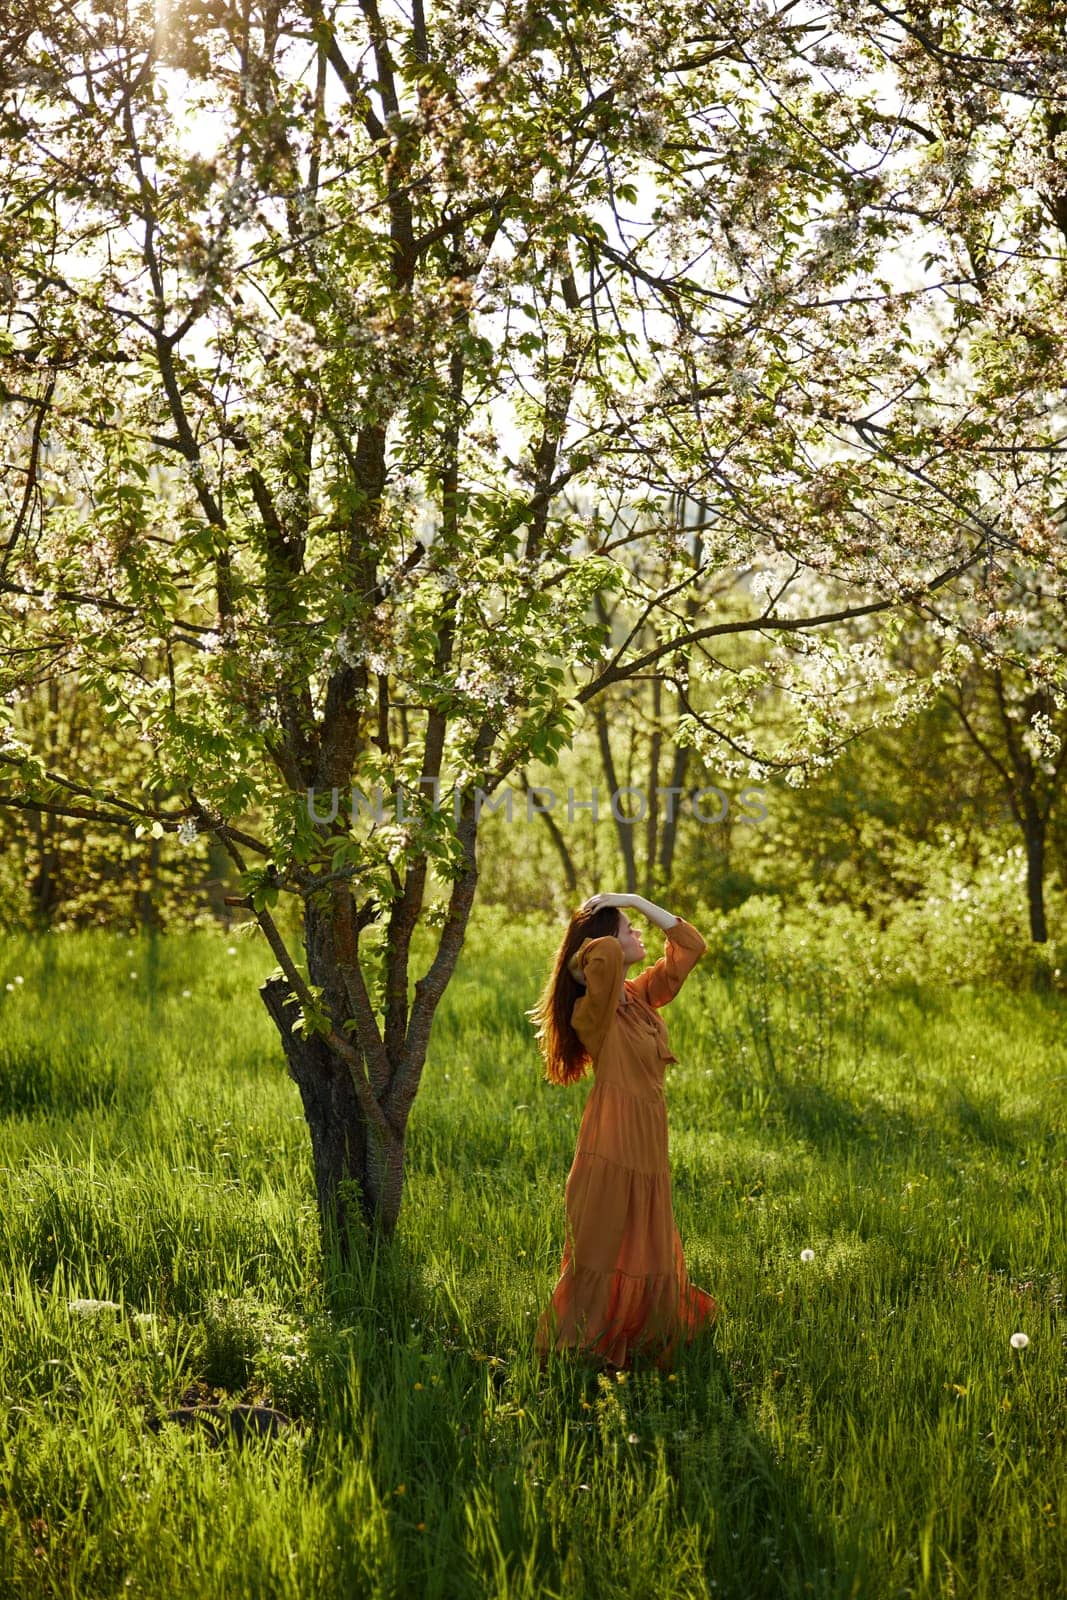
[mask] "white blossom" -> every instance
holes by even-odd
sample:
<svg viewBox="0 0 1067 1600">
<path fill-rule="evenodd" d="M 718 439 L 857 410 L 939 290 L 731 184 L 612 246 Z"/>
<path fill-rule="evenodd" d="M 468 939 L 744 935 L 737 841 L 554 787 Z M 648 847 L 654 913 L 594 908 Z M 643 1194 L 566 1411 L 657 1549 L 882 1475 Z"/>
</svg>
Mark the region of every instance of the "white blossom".
<svg viewBox="0 0 1067 1600">
<path fill-rule="evenodd" d="M 1047 713 L 1039 712 L 1034 713 L 1029 727 L 1023 731 L 1023 741 L 1031 755 L 1038 760 L 1044 759 L 1053 760 L 1058 754 L 1061 744 L 1060 736 L 1053 730 Z"/>
<path fill-rule="evenodd" d="M 728 386 L 734 394 L 744 395 L 752 392 L 755 388 L 758 374 L 751 368 L 738 368 L 732 370 L 727 379 Z"/>
<path fill-rule="evenodd" d="M 346 665 L 354 667 L 359 664 L 361 657 L 350 638 L 347 632 L 340 634 L 334 646 L 334 655 Z"/>
<path fill-rule="evenodd" d="M 662 112 L 656 108 L 644 114 L 640 117 L 637 141 L 641 149 L 653 154 L 659 151 L 665 142 L 667 131 L 666 123 Z"/>
</svg>

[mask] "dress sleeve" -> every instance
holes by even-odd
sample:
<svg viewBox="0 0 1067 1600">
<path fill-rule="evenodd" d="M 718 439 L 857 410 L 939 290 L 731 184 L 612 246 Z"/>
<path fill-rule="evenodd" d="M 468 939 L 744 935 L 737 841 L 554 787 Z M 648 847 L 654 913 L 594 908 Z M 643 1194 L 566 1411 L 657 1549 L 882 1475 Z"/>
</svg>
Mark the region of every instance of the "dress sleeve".
<svg viewBox="0 0 1067 1600">
<path fill-rule="evenodd" d="M 620 941 L 613 934 L 583 941 L 569 963 L 573 974 L 580 973 L 587 990 L 574 1004 L 571 1020 L 576 1032 L 591 1056 L 595 1056 L 603 1043 L 619 1002 L 624 968 L 623 950 Z"/>
<path fill-rule="evenodd" d="M 685 979 L 706 949 L 706 941 L 690 923 L 679 917 L 675 924 L 666 931 L 665 953 L 655 964 L 642 971 L 633 982 L 633 987 L 641 999 L 654 1008 L 661 1008 L 675 997 Z"/>
</svg>

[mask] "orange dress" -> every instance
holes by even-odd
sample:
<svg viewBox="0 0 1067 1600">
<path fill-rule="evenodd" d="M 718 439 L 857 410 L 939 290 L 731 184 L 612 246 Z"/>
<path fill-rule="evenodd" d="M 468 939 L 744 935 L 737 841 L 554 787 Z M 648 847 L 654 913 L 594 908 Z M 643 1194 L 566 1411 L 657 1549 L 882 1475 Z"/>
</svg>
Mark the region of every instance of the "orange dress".
<svg viewBox="0 0 1067 1600">
<path fill-rule="evenodd" d="M 707 946 L 694 926 L 680 918 L 666 933 L 665 955 L 633 980 L 624 980 L 623 947 L 614 935 L 585 940 L 571 960 L 583 974 L 587 991 L 573 1005 L 572 1024 L 592 1058 L 595 1080 L 584 1110 L 573 1163 L 565 1187 L 567 1234 L 558 1280 L 536 1328 L 535 1346 L 543 1369 L 549 1349 L 581 1351 L 618 1368 L 628 1367 L 635 1352 L 650 1353 L 660 1368 L 672 1366 L 680 1334 L 687 1341 L 717 1319 L 718 1305 L 710 1294 L 689 1283 L 672 1206 L 664 1080 L 666 1063 L 675 1060 L 659 1010 L 671 1001 Z"/>
</svg>

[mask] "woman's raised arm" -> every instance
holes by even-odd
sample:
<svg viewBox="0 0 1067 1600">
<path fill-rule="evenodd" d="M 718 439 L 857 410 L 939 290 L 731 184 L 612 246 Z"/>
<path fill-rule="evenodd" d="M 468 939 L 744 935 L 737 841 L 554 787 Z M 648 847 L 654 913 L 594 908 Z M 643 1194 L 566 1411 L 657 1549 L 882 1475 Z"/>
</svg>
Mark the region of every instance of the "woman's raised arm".
<svg viewBox="0 0 1067 1600">
<path fill-rule="evenodd" d="M 587 992 L 574 1003 L 571 1019 L 575 1030 L 592 1057 L 596 1055 L 603 1043 L 620 999 L 624 966 L 623 946 L 613 934 L 584 940 L 570 960 L 571 973 L 585 983 Z"/>
<path fill-rule="evenodd" d="M 665 953 L 656 963 L 642 971 L 632 982 L 637 995 L 654 1008 L 660 1008 L 670 1002 L 677 994 L 682 984 L 706 949 L 706 943 L 698 931 L 684 919 L 678 917 L 666 931 Z"/>
</svg>

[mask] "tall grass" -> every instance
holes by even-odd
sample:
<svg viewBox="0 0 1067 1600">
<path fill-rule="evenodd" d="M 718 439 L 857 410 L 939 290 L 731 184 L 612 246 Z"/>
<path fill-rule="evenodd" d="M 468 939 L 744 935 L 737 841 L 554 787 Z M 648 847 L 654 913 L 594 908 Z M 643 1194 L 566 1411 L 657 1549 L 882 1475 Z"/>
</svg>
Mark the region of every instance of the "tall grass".
<svg viewBox="0 0 1067 1600">
<path fill-rule="evenodd" d="M 667 1015 L 678 1063 L 667 1068 L 674 1206 L 691 1274 L 722 1306 L 715 1334 L 684 1352 L 671 1376 L 643 1367 L 620 1381 L 564 1361 L 540 1374 L 531 1348 L 534 1322 L 554 1283 L 563 1243 L 563 1187 L 589 1082 L 566 1092 L 544 1083 L 524 1011 L 539 989 L 550 947 L 543 932 L 484 921 L 443 1004 L 409 1134 L 406 1195 L 398 1237 L 345 1276 L 320 1261 L 308 1145 L 299 1100 L 255 988 L 275 963 L 260 943 L 199 933 L 149 943 L 89 933 L 0 945 L 0 1380 L 7 1422 L 0 1445 L 0 1594 L 13 1596 L 354 1597 L 931 1597 L 1049 1600 L 1067 1590 L 1063 1348 L 1065 1003 L 1062 995 L 872 977 L 829 937 L 804 955 L 747 940 L 715 944 Z M 145 1415 L 195 1397 L 266 1399 L 302 1422 L 300 1434 L 217 1447 L 172 1425 L 147 1433 Z M 120 1311 L 72 1311 L 76 1298 L 118 1301 Z"/>
</svg>

